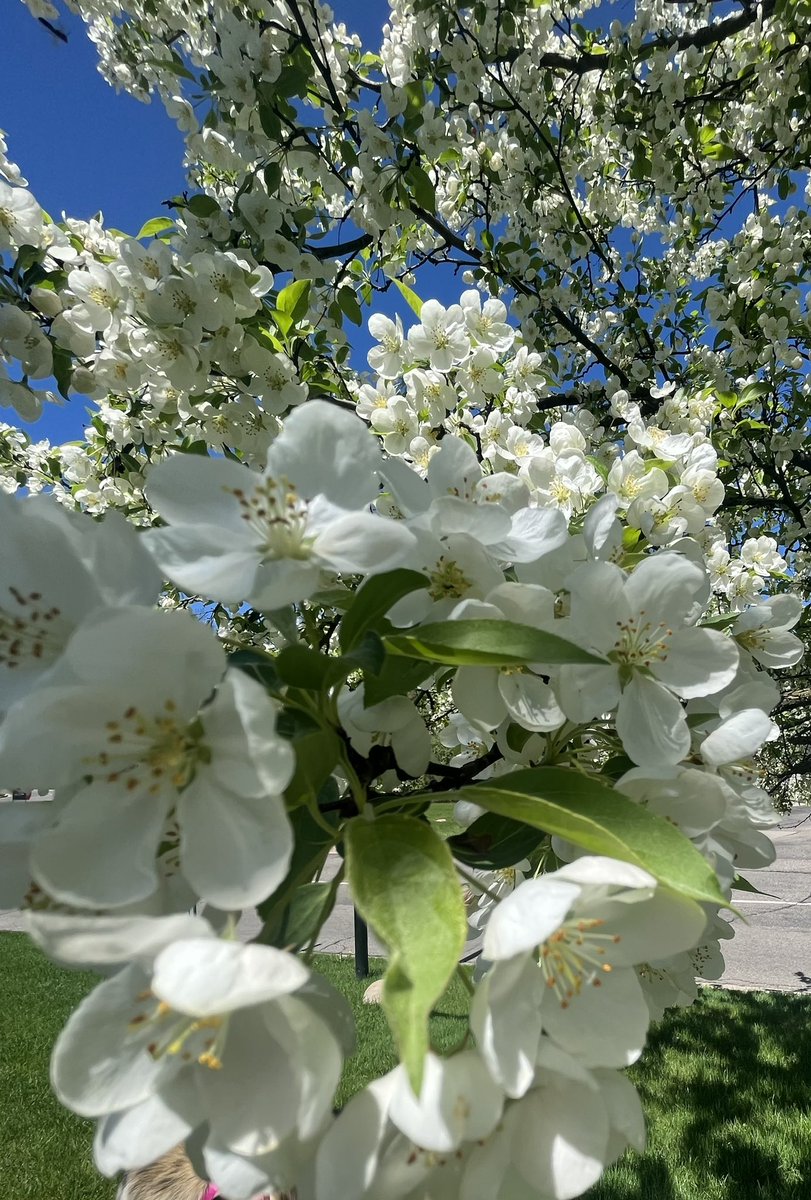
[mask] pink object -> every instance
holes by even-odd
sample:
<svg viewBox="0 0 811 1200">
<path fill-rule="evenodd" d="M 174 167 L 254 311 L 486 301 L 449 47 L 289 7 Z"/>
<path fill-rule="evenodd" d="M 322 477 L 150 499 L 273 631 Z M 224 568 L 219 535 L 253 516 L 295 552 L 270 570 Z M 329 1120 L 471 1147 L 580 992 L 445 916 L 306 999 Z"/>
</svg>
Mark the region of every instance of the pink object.
<svg viewBox="0 0 811 1200">
<path fill-rule="evenodd" d="M 215 1200 L 220 1195 L 215 1185 L 210 1183 L 207 1186 L 200 1200 Z M 265 1200 L 272 1200 L 271 1196 L 262 1199 Z"/>
</svg>

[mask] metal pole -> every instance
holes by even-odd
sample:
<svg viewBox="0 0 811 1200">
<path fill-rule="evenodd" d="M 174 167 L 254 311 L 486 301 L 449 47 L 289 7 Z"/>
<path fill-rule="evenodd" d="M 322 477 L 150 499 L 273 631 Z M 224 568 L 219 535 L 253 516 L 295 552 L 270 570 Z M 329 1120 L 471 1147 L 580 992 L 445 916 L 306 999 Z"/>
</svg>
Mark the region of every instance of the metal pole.
<svg viewBox="0 0 811 1200">
<path fill-rule="evenodd" d="M 357 979 L 363 979 L 369 977 L 368 929 L 366 924 L 359 915 L 356 909 L 353 909 L 354 925 L 355 971 Z"/>
</svg>

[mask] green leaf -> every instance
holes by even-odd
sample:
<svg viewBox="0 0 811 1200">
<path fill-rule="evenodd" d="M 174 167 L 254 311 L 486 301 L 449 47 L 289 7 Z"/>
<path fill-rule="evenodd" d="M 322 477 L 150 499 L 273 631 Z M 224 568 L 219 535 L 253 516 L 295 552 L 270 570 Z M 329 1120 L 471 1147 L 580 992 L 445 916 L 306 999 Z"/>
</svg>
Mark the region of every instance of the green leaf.
<svg viewBox="0 0 811 1200">
<path fill-rule="evenodd" d="M 345 651 L 350 650 L 369 628 L 373 626 L 398 600 L 416 590 L 428 586 L 429 580 L 418 572 L 406 569 L 399 569 L 371 577 L 359 588 L 341 622 L 339 634 L 341 648 Z"/>
<path fill-rule="evenodd" d="M 708 628 L 719 630 L 724 630 L 732 626 L 741 617 L 739 612 L 717 614 L 706 618 L 698 623 L 699 627 Z"/>
<path fill-rule="evenodd" d="M 341 287 L 338 291 L 336 295 L 337 302 L 341 310 L 353 324 L 360 326 L 363 321 L 362 313 L 356 293 L 349 287 Z"/>
<path fill-rule="evenodd" d="M 275 660 L 278 675 L 283 682 L 295 688 L 318 692 L 324 691 L 357 670 L 378 674 L 383 665 L 386 652 L 381 639 L 371 631 L 366 631 L 349 653 L 341 656 L 326 655 L 302 645 L 290 646 L 281 651 Z"/>
<path fill-rule="evenodd" d="M 333 836 L 317 821 L 307 807 L 301 806 L 288 813 L 294 836 L 294 848 L 287 875 L 275 892 L 257 907 L 258 913 L 265 925 L 257 940 L 266 944 L 275 944 L 287 909 L 296 890 L 303 885 L 310 883 L 321 870 L 337 835 Z M 322 818 L 328 821 L 333 813 Z"/>
<path fill-rule="evenodd" d="M 425 1056 L 429 1047 L 428 1017 L 454 972 L 465 942 L 466 922 L 462 893 L 449 849 L 427 823 L 400 814 L 373 818 L 358 817 L 345 826 L 346 865 L 353 898 L 359 913 L 389 949 L 389 961 L 384 979 L 383 1005 L 414 1092 L 419 1095 Z"/>
<path fill-rule="evenodd" d="M 276 304 L 277 310 L 288 315 L 294 322 L 303 318 L 308 312 L 311 283 L 309 279 L 295 281 L 286 286 L 278 295 Z"/>
<path fill-rule="evenodd" d="M 419 319 L 422 310 L 423 302 L 413 290 L 400 280 L 396 278 L 393 281 L 403 297 Z"/>
<path fill-rule="evenodd" d="M 264 133 L 272 143 L 277 141 L 281 134 L 281 120 L 269 96 L 262 96 L 260 91 L 260 101 L 258 109 L 259 122 Z"/>
<path fill-rule="evenodd" d="M 401 90 L 405 99 L 405 108 L 403 120 L 403 129 L 408 134 L 413 134 L 424 122 L 424 112 L 426 100 L 425 91 L 422 82 L 418 81 L 407 82 Z"/>
<path fill-rule="evenodd" d="M 59 392 L 65 400 L 70 400 L 70 389 L 73 371 L 73 358 L 70 352 L 63 347 L 52 344 L 52 370 Z"/>
<path fill-rule="evenodd" d="M 293 319 L 289 314 L 279 311 L 273 311 L 271 314 L 282 336 L 286 338 L 293 328 L 295 323 Z"/>
<path fill-rule="evenodd" d="M 337 884 L 328 881 L 304 884 L 294 894 L 284 913 L 276 938 L 275 944 L 291 950 L 296 950 L 308 945 L 313 941 L 334 907 L 337 896 Z"/>
<path fill-rule="evenodd" d="M 285 791 L 286 800 L 291 807 L 305 801 L 314 799 L 318 794 L 338 762 L 341 750 L 340 739 L 332 729 L 318 729 L 296 738 L 292 743 L 296 756 L 296 768 L 292 779 Z"/>
<path fill-rule="evenodd" d="M 545 836 L 534 827 L 494 813 L 486 813 L 471 824 L 463 833 L 451 837 L 446 841 L 454 858 L 468 865 L 485 870 L 500 870 L 514 865 L 536 850 Z"/>
<path fill-rule="evenodd" d="M 432 623 L 420 626 L 408 633 L 388 636 L 385 647 L 392 653 L 450 665 L 486 665 L 501 666 L 531 663 L 558 664 L 599 664 L 605 661 L 558 636 L 529 626 L 504 620 L 473 619 Z"/>
<path fill-rule="evenodd" d="M 280 163 L 276 161 L 272 161 L 267 163 L 264 169 L 263 174 L 266 190 L 270 196 L 274 196 L 278 192 L 282 177 L 282 169 Z"/>
<path fill-rule="evenodd" d="M 174 221 L 167 217 L 155 217 L 145 223 L 136 236 L 137 240 L 154 237 L 159 234 L 175 227 Z"/>
<path fill-rule="evenodd" d="M 412 660 L 398 657 L 394 658 L 387 656 L 379 673 L 375 676 L 365 676 L 364 701 L 365 707 L 373 706 L 394 695 L 405 695 L 412 691 L 432 675 L 435 670 L 434 665 L 423 660 Z"/>
<path fill-rule="evenodd" d="M 276 691 L 280 685 L 280 679 L 275 662 L 270 656 L 253 650 L 240 650 L 231 654 L 228 659 L 229 665 L 238 668 L 263 685 L 266 689 Z"/>
<path fill-rule="evenodd" d="M 198 194 L 191 197 L 186 204 L 186 208 L 196 217 L 200 219 L 207 219 L 219 213 L 220 207 L 215 199 L 205 194 Z"/>
<path fill-rule="evenodd" d="M 434 802 L 467 799 L 492 812 L 509 817 L 566 839 L 592 853 L 627 861 L 645 869 L 662 883 L 688 897 L 713 903 L 726 903 L 715 875 L 704 858 L 684 834 L 668 821 L 650 812 L 607 785 L 572 769 L 541 767 L 516 771 L 486 782 L 461 788 L 458 792 L 431 795 Z"/>
<path fill-rule="evenodd" d="M 299 644 L 283 649 L 275 660 L 278 673 L 283 682 L 294 687 L 308 690 L 319 691 L 329 684 L 331 658 L 303 645 Z"/>
<path fill-rule="evenodd" d="M 426 171 L 417 162 L 412 162 L 406 170 L 405 178 L 412 196 L 420 208 L 434 214 L 436 206 L 436 199 L 435 186 Z"/>
<path fill-rule="evenodd" d="M 386 658 L 384 645 L 379 635 L 372 630 L 366 630 L 359 642 L 355 643 L 348 653 L 333 660 L 336 664 L 340 664 L 341 670 L 341 677 L 346 677 L 352 670 L 362 669 L 366 677 L 379 675 L 383 667 Z"/>
<path fill-rule="evenodd" d="M 736 873 L 732 883 L 732 888 L 736 890 L 759 895 L 771 897 L 778 900 L 779 898 L 770 893 L 765 893 L 758 888 L 750 881 Z"/>
</svg>

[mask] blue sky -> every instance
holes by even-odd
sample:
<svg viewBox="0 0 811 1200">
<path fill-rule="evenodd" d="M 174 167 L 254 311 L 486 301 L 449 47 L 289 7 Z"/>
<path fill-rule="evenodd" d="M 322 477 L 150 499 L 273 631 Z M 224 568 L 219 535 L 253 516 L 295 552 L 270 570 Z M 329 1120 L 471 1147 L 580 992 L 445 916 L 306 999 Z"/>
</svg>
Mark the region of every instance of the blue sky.
<svg viewBox="0 0 811 1200">
<path fill-rule="evenodd" d="M 59 25 L 70 37 L 67 45 L 32 18 L 20 0 L 2 0 L 2 35 L 0 39 L 0 129 L 6 130 L 10 158 L 19 164 L 36 198 L 56 221 L 64 214 L 86 219 L 102 210 L 106 225 L 134 234 L 149 217 L 165 213 L 161 203 L 182 190 L 185 182 L 182 167 L 183 139 L 159 102 L 144 105 L 125 93 L 116 93 L 97 72 L 97 54 L 79 18 L 65 11 Z M 34 438 L 47 437 L 56 442 L 81 438 L 86 419 L 84 399 L 77 397 L 62 407 L 48 406 L 38 423 L 25 426 L 10 409 L 0 410 L 0 420 L 24 426 Z M 361 5 L 349 0 L 337 0 L 332 8 L 370 48 L 379 49 L 382 25 L 389 12 L 387 3 L 373 0 Z"/>
</svg>

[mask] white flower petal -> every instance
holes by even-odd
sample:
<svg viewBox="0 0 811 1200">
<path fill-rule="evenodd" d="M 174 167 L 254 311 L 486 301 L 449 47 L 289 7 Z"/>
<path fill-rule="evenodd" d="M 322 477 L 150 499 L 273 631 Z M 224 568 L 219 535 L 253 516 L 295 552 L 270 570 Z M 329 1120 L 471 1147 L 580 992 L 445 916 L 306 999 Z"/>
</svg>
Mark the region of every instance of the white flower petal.
<svg viewBox="0 0 811 1200">
<path fill-rule="evenodd" d="M 99 1122 L 94 1141 L 94 1159 L 99 1170 L 106 1176 L 111 1176 L 122 1170 L 134 1170 L 148 1165 L 181 1143 L 204 1118 L 197 1091 L 187 1073 L 169 1083 L 161 1092 L 123 1111 L 109 1114 Z"/>
<path fill-rule="evenodd" d="M 137 967 L 127 967 L 112 978 L 98 985 L 70 1016 L 55 1045 L 51 1067 L 51 1079 L 55 1093 L 60 1101 L 82 1116 L 102 1116 L 145 1101 L 176 1075 L 183 1065 L 177 1056 L 165 1055 L 155 1058 L 147 1051 L 147 1037 L 128 1034 L 128 1021 L 139 1011 L 137 997 L 149 989 L 149 976 Z"/>
<path fill-rule="evenodd" d="M 706 573 L 701 567 L 681 554 L 663 552 L 647 557 L 637 565 L 626 582 L 625 591 L 631 610 L 635 613 L 644 613 L 650 619 L 665 621 L 675 628 L 682 625 L 692 610 L 695 599 L 705 585 Z"/>
<path fill-rule="evenodd" d="M 773 722 L 761 709 L 753 708 L 741 711 L 725 720 L 705 738 L 701 746 L 701 757 L 708 766 L 714 768 L 742 760 L 748 760 L 769 737 L 775 727 Z"/>
<path fill-rule="evenodd" d="M 360 1200 L 372 1184 L 377 1170 L 383 1135 L 387 1124 L 389 1107 L 396 1084 L 395 1072 L 391 1072 L 370 1084 L 350 1100 L 321 1140 L 316 1156 L 316 1194 L 319 1200 Z"/>
<path fill-rule="evenodd" d="M 555 676 L 555 691 L 561 708 L 568 718 L 579 723 L 610 712 L 620 701 L 620 684 L 618 668 L 612 665 L 596 666 L 565 666 L 559 669 Z"/>
<path fill-rule="evenodd" d="M 129 792 L 121 783 L 113 784 L 101 780 L 80 789 L 66 807 L 55 826 L 47 831 L 32 848 L 31 865 L 34 878 L 54 899 L 81 907 L 105 908 L 125 905 L 147 897 L 157 888 L 158 880 L 155 858 L 170 800 L 164 790 L 152 793 L 145 783 Z"/>
<path fill-rule="evenodd" d="M 339 572 L 378 574 L 404 564 L 406 559 L 415 550 L 416 540 L 413 534 L 404 524 L 366 512 L 354 512 L 333 520 L 318 535 L 314 551 L 324 564 Z"/>
<path fill-rule="evenodd" d="M 395 1069 L 396 1084 L 390 1106 L 390 1120 L 413 1142 L 424 1149 L 447 1152 L 456 1149 L 463 1141 L 485 1138 L 492 1132 L 501 1115 L 504 1099 L 503 1094 L 490 1077 L 480 1057 L 473 1051 L 463 1051 L 448 1058 L 441 1058 L 430 1052 L 426 1055 L 419 1099 L 414 1095 L 404 1065 Z"/>
<path fill-rule="evenodd" d="M 688 754 L 690 749 L 690 735 L 683 708 L 678 700 L 660 684 L 635 672 L 632 679 L 621 695 L 616 717 L 616 728 L 626 752 L 635 763 L 642 766 L 656 766 L 676 764 Z"/>
<path fill-rule="evenodd" d="M 506 560 L 518 563 L 534 563 L 561 546 L 567 541 L 568 535 L 566 518 L 560 510 L 550 509 L 534 509 L 526 508 L 520 510 L 514 515 L 509 535 L 491 548 Z"/>
<path fill-rule="evenodd" d="M 157 953 L 173 941 L 190 937 L 214 937 L 213 930 L 203 918 L 183 913 L 156 918 L 143 916 L 93 916 L 31 911 L 27 915 L 27 929 L 35 943 L 50 957 L 56 961 L 78 966 L 108 966 L 135 963 L 148 970 Z"/>
<path fill-rule="evenodd" d="M 609 1126 L 605 1106 L 599 1096 L 588 1087 L 554 1076 L 550 1072 L 547 1086 L 530 1093 L 521 1100 L 511 1124 L 513 1131 L 512 1149 L 514 1165 L 534 1192 L 560 1200 L 571 1200 L 585 1191 L 600 1178 L 606 1160 Z"/>
<path fill-rule="evenodd" d="M 623 1067 L 635 1062 L 644 1048 L 649 1022 L 649 1011 L 634 970 L 615 969 L 609 973 L 598 971 L 592 983 L 586 978 L 580 991 L 571 997 L 564 1008 L 551 989 L 544 998 L 542 1018 L 544 1028 L 553 1041 L 588 1066 Z M 611 959 L 610 947 L 606 958 Z"/>
<path fill-rule="evenodd" d="M 227 530 L 220 525 L 200 523 L 196 525 L 180 525 L 147 531 L 144 536 L 147 547 L 167 577 L 186 592 L 218 600 L 224 603 L 239 603 L 250 595 L 253 589 L 260 558 L 254 538 L 246 536 L 243 530 L 235 531 Z"/>
<path fill-rule="evenodd" d="M 683 699 L 714 694 L 730 684 L 737 673 L 739 658 L 737 647 L 731 639 L 716 631 L 698 628 L 677 629 L 669 639 L 668 653 L 665 659 L 655 661 L 650 665 L 655 677 Z"/>
<path fill-rule="evenodd" d="M 201 1095 L 210 1119 L 214 1139 L 233 1151 L 248 1155 L 258 1155 L 274 1150 L 282 1140 L 293 1132 L 296 1126 L 298 1081 L 295 1057 L 295 1044 L 281 1014 L 274 1013 L 280 1037 L 269 1037 L 260 1010 L 247 1010 L 230 1023 L 222 1058 L 222 1069 L 205 1072 L 200 1078 Z"/>
<path fill-rule="evenodd" d="M 493 729 L 502 722 L 506 714 L 506 708 L 500 692 L 498 670 L 490 667 L 467 667 L 463 666 L 457 669 L 452 684 L 452 694 L 455 705 L 466 718 L 477 726 L 486 729 Z"/>
<path fill-rule="evenodd" d="M 496 962 L 534 949 L 558 929 L 582 891 L 577 884 L 541 878 L 524 881 L 496 906 L 485 931 L 482 955 L 488 960 Z"/>
<path fill-rule="evenodd" d="M 245 525 L 237 493 L 251 493 L 261 481 L 261 476 L 226 458 L 212 458 L 187 454 L 176 454 L 151 468 L 145 488 L 145 495 L 153 509 L 171 526 L 218 529 L 221 543 L 225 530 L 243 540 L 245 536 Z"/>
<path fill-rule="evenodd" d="M 305 983 L 308 977 L 307 968 L 294 956 L 269 946 L 198 937 L 181 939 L 166 947 L 155 959 L 152 991 L 174 1009 L 200 1018 L 227 1013 L 264 1002 L 289 993 Z"/>
<path fill-rule="evenodd" d="M 323 494 L 335 504 L 348 509 L 359 509 L 374 500 L 378 492 L 377 472 L 382 464 L 382 455 L 377 441 L 359 417 L 325 401 L 311 400 L 293 411 L 286 420 L 282 432 L 272 445 L 268 454 L 267 477 L 288 479 L 303 497 L 309 499 Z"/>
<path fill-rule="evenodd" d="M 230 792 L 208 771 L 201 771 L 190 786 L 178 799 L 177 810 L 181 828 L 181 862 L 184 875 L 202 898 L 226 910 L 234 910 L 258 904 L 274 892 L 286 875 L 293 847 L 292 830 L 280 795 L 252 796 Z"/>
<path fill-rule="evenodd" d="M 640 1098 L 633 1085 L 626 1076 L 616 1071 L 597 1069 L 594 1073 L 607 1109 L 611 1128 L 608 1150 L 608 1162 L 615 1161 L 628 1145 L 639 1152 L 644 1151 L 646 1143 L 645 1119 Z"/>
<path fill-rule="evenodd" d="M 498 676 L 498 686 L 501 697 L 512 718 L 525 729 L 533 731 L 546 732 L 560 728 L 565 723 L 565 716 L 558 704 L 555 694 L 548 684 L 532 673 L 502 673 Z"/>
<path fill-rule="evenodd" d="M 518 956 L 491 966 L 477 987 L 471 1005 L 470 1020 L 477 1047 L 494 1079 L 498 1081 L 510 1097 L 519 1097 L 525 1094 L 533 1082 L 541 1035 L 540 1009 L 544 991 L 544 980 L 536 962 L 531 956 Z"/>
</svg>

